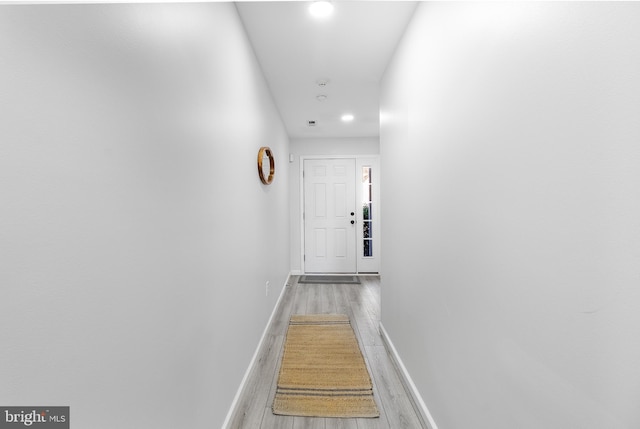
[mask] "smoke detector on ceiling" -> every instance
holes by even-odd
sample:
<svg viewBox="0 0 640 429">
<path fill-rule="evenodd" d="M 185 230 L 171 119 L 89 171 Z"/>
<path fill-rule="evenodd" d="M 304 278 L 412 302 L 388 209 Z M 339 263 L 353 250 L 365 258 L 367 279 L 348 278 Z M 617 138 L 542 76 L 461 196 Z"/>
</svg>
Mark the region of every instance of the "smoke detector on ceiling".
<svg viewBox="0 0 640 429">
<path fill-rule="evenodd" d="M 316 99 L 321 102 L 325 101 L 327 99 L 327 95 L 323 94 L 320 94 L 316 96 Z"/>
<path fill-rule="evenodd" d="M 316 82 L 319 87 L 324 88 L 328 85 L 329 81 L 328 79 L 318 79 Z"/>
</svg>

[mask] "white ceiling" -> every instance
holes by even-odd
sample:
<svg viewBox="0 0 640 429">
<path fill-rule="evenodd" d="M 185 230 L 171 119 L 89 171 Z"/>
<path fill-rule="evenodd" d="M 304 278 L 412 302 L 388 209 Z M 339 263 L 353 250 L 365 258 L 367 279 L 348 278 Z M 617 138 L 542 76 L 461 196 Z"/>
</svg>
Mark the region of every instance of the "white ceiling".
<svg viewBox="0 0 640 429">
<path fill-rule="evenodd" d="M 379 136 L 379 83 L 386 67 L 408 23 L 417 3 L 401 1 L 334 1 L 334 10 L 331 16 L 321 19 L 313 18 L 307 10 L 312 1 L 287 1 L 281 2 L 262 1 L 235 3 L 265 75 L 290 137 L 294 138 L 355 137 Z M 351 113 L 356 117 L 351 123 L 343 123 L 340 118 L 345 113 Z M 330 82 L 323 88 L 315 82 L 324 78 Z M 324 93 L 328 98 L 322 103 L 315 98 Z M 316 127 L 308 127 L 308 120 L 316 120 Z"/>
</svg>

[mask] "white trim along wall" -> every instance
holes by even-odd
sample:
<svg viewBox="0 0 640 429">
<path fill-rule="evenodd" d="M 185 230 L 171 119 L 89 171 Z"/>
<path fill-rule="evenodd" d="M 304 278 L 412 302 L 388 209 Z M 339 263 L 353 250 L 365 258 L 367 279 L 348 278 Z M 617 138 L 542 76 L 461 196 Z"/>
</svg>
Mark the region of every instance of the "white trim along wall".
<svg viewBox="0 0 640 429">
<path fill-rule="evenodd" d="M 391 340 L 382 323 L 379 323 L 379 331 L 385 347 L 391 358 L 406 391 L 408 393 L 414 409 L 417 412 L 423 426 L 427 429 L 438 429 L 438 428 L 420 393 L 414 383 L 410 375 Z"/>
<path fill-rule="evenodd" d="M 237 409 L 239 400 L 245 390 L 248 379 L 256 364 L 256 362 L 264 344 L 265 338 L 273 322 L 273 319 L 277 311 L 288 286 L 290 286 L 291 272 L 283 286 L 266 325 L 263 331 L 257 346 L 242 379 L 227 413 L 226 417 L 222 425 L 222 429 L 234 429 L 229 427 L 229 425 Z"/>
</svg>

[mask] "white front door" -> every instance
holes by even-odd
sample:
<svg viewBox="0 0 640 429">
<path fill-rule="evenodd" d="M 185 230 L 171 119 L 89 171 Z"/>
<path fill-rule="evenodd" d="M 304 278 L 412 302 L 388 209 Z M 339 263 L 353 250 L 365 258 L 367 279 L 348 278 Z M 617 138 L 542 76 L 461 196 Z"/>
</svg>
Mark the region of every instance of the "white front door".
<svg viewBox="0 0 640 429">
<path fill-rule="evenodd" d="M 304 161 L 304 214 L 305 272 L 314 273 L 356 273 L 356 245 L 355 170 L 355 159 L 310 159 Z"/>
</svg>

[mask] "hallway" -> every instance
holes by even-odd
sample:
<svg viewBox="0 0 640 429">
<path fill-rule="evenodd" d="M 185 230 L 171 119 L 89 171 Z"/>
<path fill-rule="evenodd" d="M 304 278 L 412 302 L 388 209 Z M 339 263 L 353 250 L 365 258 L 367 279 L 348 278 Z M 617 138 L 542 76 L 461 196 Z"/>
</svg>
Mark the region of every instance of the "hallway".
<svg viewBox="0 0 640 429">
<path fill-rule="evenodd" d="M 640 191 L 640 42 L 640 2 L 401 2 L 335 2 L 333 18 L 314 21 L 307 9 L 311 2 L 105 2 L 6 1 L 0 7 L 0 246 L 2 298 L 0 302 L 0 405 L 68 406 L 76 429 L 219 429 L 235 403 L 243 412 L 227 428 L 419 427 L 381 341 L 391 340 L 417 393 L 418 409 L 433 429 L 493 429 L 640 428 Z M 372 374 L 383 417 L 375 420 L 351 420 L 276 418 L 269 412 L 287 317 L 293 313 L 345 311 L 351 316 Z M 367 229 L 380 262 L 381 280 L 370 278 L 364 286 L 298 286 L 294 276 L 305 274 L 303 161 L 327 157 L 376 159 L 369 178 L 379 182 L 380 227 Z M 241 404 L 235 399 L 280 296 L 285 299 Z M 265 186 L 256 170 L 258 156 L 266 145 L 275 159 L 275 179 Z"/>
<path fill-rule="evenodd" d="M 229 427 L 235 429 L 336 429 L 340 428 L 365 429 L 391 428 L 396 429 L 421 427 L 420 419 L 415 412 L 386 350 L 378 330 L 380 318 L 380 279 L 376 276 L 360 276 L 362 284 L 298 284 L 298 276 L 291 276 L 266 337 L 255 367 L 248 380 Z M 271 406 L 273 401 L 284 339 L 290 314 L 343 313 L 349 316 L 369 369 L 374 386 L 374 396 L 380 412 L 380 419 L 342 419 L 277 416 L 272 413 Z"/>
</svg>

